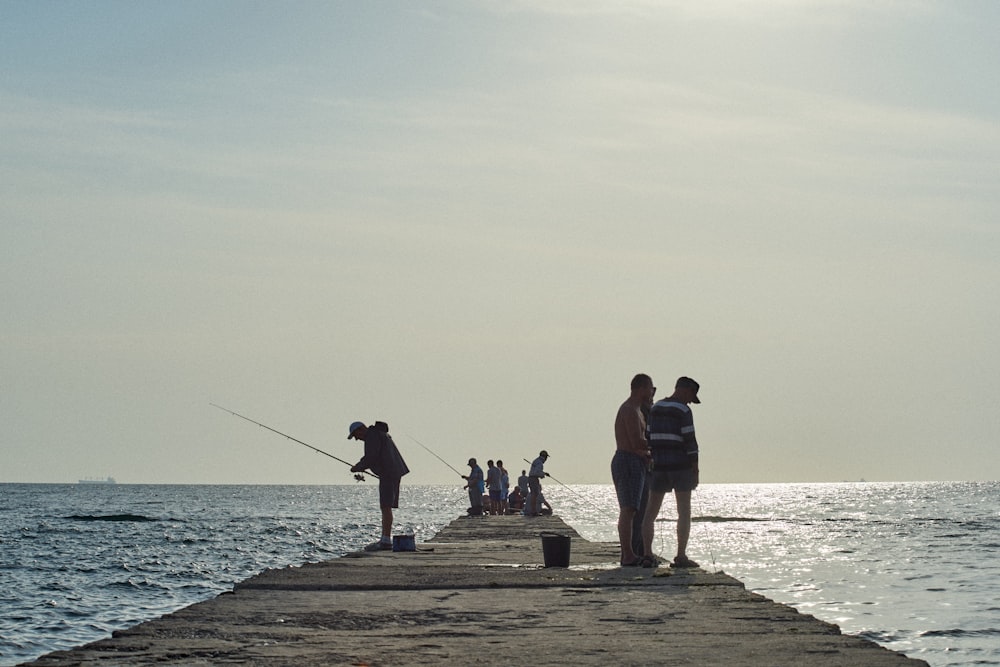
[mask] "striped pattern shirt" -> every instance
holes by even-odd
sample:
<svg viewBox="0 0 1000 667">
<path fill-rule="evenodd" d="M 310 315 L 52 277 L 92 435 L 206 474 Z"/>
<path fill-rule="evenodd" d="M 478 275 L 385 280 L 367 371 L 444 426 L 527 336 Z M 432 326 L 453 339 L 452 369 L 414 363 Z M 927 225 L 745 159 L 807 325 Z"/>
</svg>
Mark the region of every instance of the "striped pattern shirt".
<svg viewBox="0 0 1000 667">
<path fill-rule="evenodd" d="M 698 458 L 698 445 L 695 435 L 692 412 L 689 406 L 681 402 L 667 398 L 656 403 L 652 406 L 647 422 L 649 445 L 652 452 L 654 470 L 680 470 L 697 468 Z"/>
</svg>

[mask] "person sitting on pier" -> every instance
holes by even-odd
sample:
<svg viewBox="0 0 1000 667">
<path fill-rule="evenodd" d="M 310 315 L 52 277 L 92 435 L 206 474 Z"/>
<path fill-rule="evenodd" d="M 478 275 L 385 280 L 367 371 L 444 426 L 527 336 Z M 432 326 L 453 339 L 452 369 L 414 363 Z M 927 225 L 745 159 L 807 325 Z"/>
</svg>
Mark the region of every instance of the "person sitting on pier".
<svg viewBox="0 0 1000 667">
<path fill-rule="evenodd" d="M 516 514 L 521 512 L 524 508 L 524 498 L 519 487 L 515 487 L 508 497 L 508 514 Z"/>
</svg>

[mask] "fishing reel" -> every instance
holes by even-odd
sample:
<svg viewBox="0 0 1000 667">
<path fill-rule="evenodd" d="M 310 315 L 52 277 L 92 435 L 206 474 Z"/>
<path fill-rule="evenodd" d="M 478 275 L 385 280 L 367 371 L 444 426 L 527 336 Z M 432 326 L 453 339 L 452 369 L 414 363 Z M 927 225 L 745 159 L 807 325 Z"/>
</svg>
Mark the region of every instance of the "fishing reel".
<svg viewBox="0 0 1000 667">
<path fill-rule="evenodd" d="M 354 479 L 358 482 L 364 482 L 366 481 L 366 477 L 361 473 L 357 473 L 353 475 Z"/>
</svg>

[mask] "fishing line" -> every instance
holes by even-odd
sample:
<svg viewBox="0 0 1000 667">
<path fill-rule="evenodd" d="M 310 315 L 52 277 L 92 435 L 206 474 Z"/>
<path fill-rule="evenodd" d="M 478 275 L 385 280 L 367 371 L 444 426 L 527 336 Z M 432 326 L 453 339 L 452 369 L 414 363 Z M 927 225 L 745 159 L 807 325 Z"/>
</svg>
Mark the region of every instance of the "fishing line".
<svg viewBox="0 0 1000 667">
<path fill-rule="evenodd" d="M 443 463 L 461 477 L 465 478 L 466 476 L 452 466 L 428 447 L 414 437 L 408 434 L 404 434 L 409 438 L 415 442 L 424 449 L 431 454 L 436 458 Z"/>
<path fill-rule="evenodd" d="M 572 493 L 589 504 L 594 508 L 603 512 L 604 508 L 600 507 L 595 501 L 587 497 L 576 491 L 553 476 L 546 472 L 545 475 L 567 489 Z M 521 459 L 530 465 L 533 463 L 525 458 Z"/>
<path fill-rule="evenodd" d="M 353 468 L 354 464 L 339 458 L 327 452 L 279 431 L 271 427 L 216 404 L 209 402 L 212 406 L 266 429 L 313 450 L 348 466 Z M 358 473 L 354 475 L 357 481 L 365 481 L 364 474 Z M 371 472 L 368 472 L 372 477 L 379 478 L 379 476 Z"/>
</svg>

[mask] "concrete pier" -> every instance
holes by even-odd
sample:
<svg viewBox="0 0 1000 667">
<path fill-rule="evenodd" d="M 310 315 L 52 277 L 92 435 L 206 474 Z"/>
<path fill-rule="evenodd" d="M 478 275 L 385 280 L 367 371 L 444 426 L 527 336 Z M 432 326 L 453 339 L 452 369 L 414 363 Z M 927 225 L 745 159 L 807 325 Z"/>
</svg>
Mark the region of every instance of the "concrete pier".
<svg viewBox="0 0 1000 667">
<path fill-rule="evenodd" d="M 839 628 L 750 592 L 738 580 L 717 571 L 619 568 L 617 544 L 587 542 L 557 517 L 488 516 L 458 518 L 415 552 L 359 552 L 326 562 L 263 572 L 237 586 L 233 591 L 70 651 L 53 652 L 29 664 L 44 667 L 87 665 L 440 665 L 444 664 L 641 665 L 868 667 L 916 667 L 927 663 L 892 652 L 866 640 L 841 634 Z M 570 568 L 544 568 L 540 533 L 549 532 L 572 536 Z"/>
</svg>

